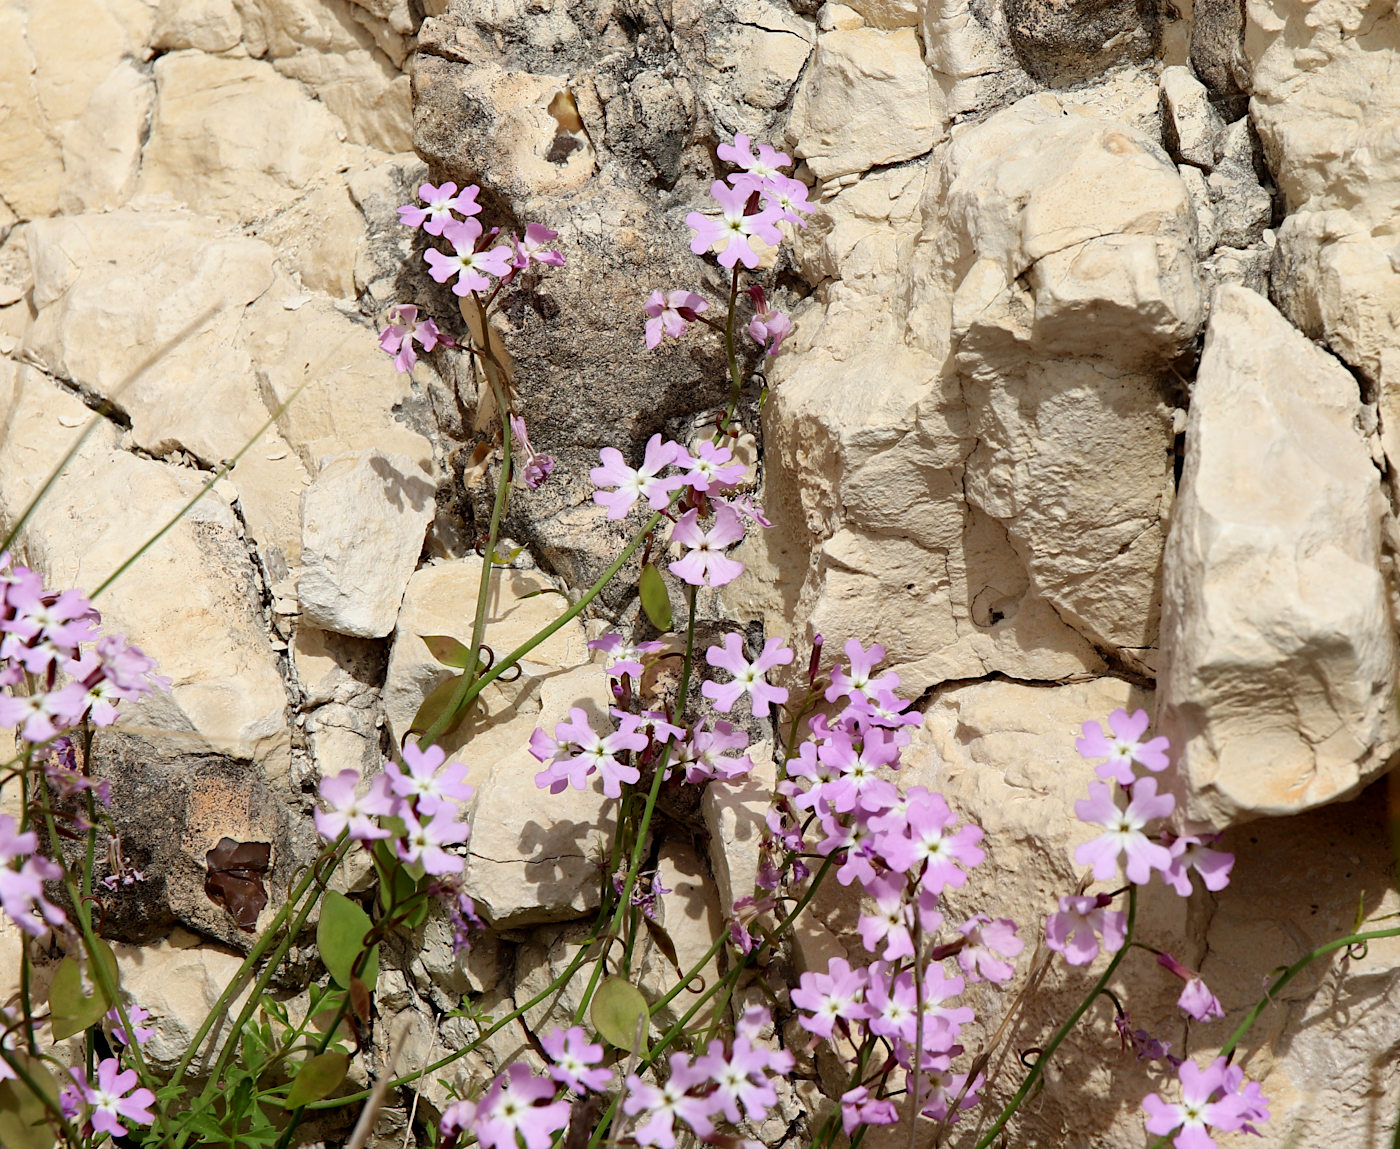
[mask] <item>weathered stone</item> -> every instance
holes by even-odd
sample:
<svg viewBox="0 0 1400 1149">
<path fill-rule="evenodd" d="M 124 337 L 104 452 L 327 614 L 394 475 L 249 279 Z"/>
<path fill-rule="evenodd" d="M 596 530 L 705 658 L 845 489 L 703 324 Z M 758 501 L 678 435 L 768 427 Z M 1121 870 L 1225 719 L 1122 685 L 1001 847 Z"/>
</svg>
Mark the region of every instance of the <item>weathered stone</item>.
<svg viewBox="0 0 1400 1149">
<path fill-rule="evenodd" d="M 1010 39 L 1023 68 L 1038 81 L 1054 86 L 1069 86 L 1098 75 L 1117 64 L 1145 62 L 1155 54 L 1159 36 L 1157 8 L 1130 0 L 1005 0 L 1005 16 Z"/>
<path fill-rule="evenodd" d="M 1164 69 L 1160 78 L 1165 147 L 1176 161 L 1209 170 L 1217 161 L 1225 125 L 1210 102 L 1208 91 L 1185 66 L 1175 66 Z"/>
<path fill-rule="evenodd" d="M 336 632 L 368 638 L 385 637 L 393 630 L 406 585 L 415 568 L 433 512 L 434 485 L 410 457 L 373 451 L 323 458 L 315 480 L 302 494 L 302 569 L 297 587 L 303 615 L 314 625 Z"/>
<path fill-rule="evenodd" d="M 819 180 L 866 171 L 872 167 L 907 160 L 930 151 L 946 131 L 941 96 L 924 64 L 917 34 L 911 27 L 886 32 L 871 28 L 829 32 L 819 35 L 813 60 L 794 99 L 788 133 L 797 155 L 803 157 Z"/>
<path fill-rule="evenodd" d="M 1161 692 L 1163 729 L 1179 748 L 1188 816 L 1220 826 L 1264 814 L 1295 812 L 1354 794 L 1386 767 L 1400 740 L 1394 714 L 1395 653 L 1380 559 L 1381 486 L 1360 431 L 1362 412 L 1354 378 L 1297 332 L 1261 296 L 1227 286 L 1217 293 L 1187 424 L 1186 464 L 1164 561 L 1164 673 Z"/>
<path fill-rule="evenodd" d="M 692 984 L 694 989 L 716 985 L 721 972 L 717 957 L 700 964 L 715 940 L 727 931 L 727 923 L 712 879 L 699 853 L 687 843 L 672 840 L 661 845 L 653 881 L 669 892 L 657 896 L 657 923 L 675 950 L 676 964 L 683 975 L 699 967 L 699 976 Z M 670 960 L 644 931 L 639 932 L 640 959 L 636 965 L 640 986 L 653 1002 L 673 990 L 680 978 Z M 655 1015 L 663 1026 L 673 1024 L 685 1014 L 694 998 L 685 990 Z"/>
<path fill-rule="evenodd" d="M 772 802 L 776 781 L 776 768 L 770 743 L 756 743 L 747 750 L 755 768 L 749 776 L 735 783 L 716 781 L 706 786 L 700 803 L 709 837 L 709 860 L 717 890 L 719 908 L 727 916 L 738 899 L 754 896 L 761 862 L 761 845 L 767 832 L 765 819 Z"/>
<path fill-rule="evenodd" d="M 152 43 L 153 47 L 170 51 L 191 49 L 212 53 L 228 51 L 239 43 L 244 29 L 235 0 L 161 0 L 157 14 Z"/>
</svg>

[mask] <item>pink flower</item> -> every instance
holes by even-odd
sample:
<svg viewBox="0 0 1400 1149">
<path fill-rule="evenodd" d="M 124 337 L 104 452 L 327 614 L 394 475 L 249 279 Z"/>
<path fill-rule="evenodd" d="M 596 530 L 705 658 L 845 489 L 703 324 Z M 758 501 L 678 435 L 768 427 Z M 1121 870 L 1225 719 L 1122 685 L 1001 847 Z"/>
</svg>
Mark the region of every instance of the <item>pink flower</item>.
<svg viewBox="0 0 1400 1149">
<path fill-rule="evenodd" d="M 840 958 L 834 958 L 829 961 L 827 974 L 807 971 L 799 977 L 799 987 L 791 991 L 791 1000 L 794 1006 L 810 1015 L 798 1018 L 801 1026 L 819 1037 L 831 1039 L 836 1024 L 870 1017 L 870 1011 L 864 1000 L 867 978 L 865 971 L 851 968 L 848 962 Z"/>
<path fill-rule="evenodd" d="M 981 1073 L 968 1085 L 968 1075 L 935 1070 L 926 1072 L 919 1077 L 920 1112 L 934 1121 L 957 1120 L 961 1111 L 976 1106 L 980 1100 L 978 1092 L 985 1082 Z M 956 1102 L 956 1110 L 950 1114 L 950 1109 L 961 1094 L 963 1099 Z M 909 1073 L 908 1080 L 911 1087 L 913 1074 Z"/>
<path fill-rule="evenodd" d="M 1207 844 L 1219 841 L 1220 835 L 1192 836 L 1175 837 L 1168 846 L 1172 861 L 1162 872 L 1164 880 L 1183 897 L 1189 896 L 1192 890 L 1190 870 L 1196 870 L 1208 890 L 1217 891 L 1227 887 L 1235 858 L 1227 852 L 1210 849 Z"/>
<path fill-rule="evenodd" d="M 1146 1130 L 1159 1137 L 1174 1134 L 1173 1145 L 1180 1149 L 1214 1149 L 1215 1143 L 1210 1132 L 1233 1132 L 1244 1128 L 1248 1121 L 1268 1121 L 1267 1100 L 1260 1096 L 1256 1082 L 1242 1093 L 1236 1091 L 1243 1078 L 1242 1071 L 1229 1067 L 1224 1057 L 1219 1057 L 1204 1071 L 1193 1061 L 1183 1061 L 1178 1071 L 1182 1099 L 1181 1103 L 1166 1103 L 1154 1092 L 1145 1097 L 1142 1104 L 1147 1114 Z"/>
<path fill-rule="evenodd" d="M 772 246 L 778 245 L 783 237 L 776 226 L 777 211 L 769 207 L 752 214 L 746 214 L 746 207 L 751 193 L 746 189 L 739 189 L 717 180 L 711 184 L 711 194 L 721 207 L 721 217 L 716 219 L 698 212 L 688 213 L 685 223 L 696 233 L 690 246 L 693 253 L 704 256 L 719 244 L 718 263 L 727 268 L 733 268 L 737 262 L 750 269 L 757 267 L 758 255 L 750 243 L 750 236 L 756 237 Z"/>
<path fill-rule="evenodd" d="M 705 1073 L 718 1087 L 710 1099 L 716 1111 L 722 1110 L 729 1121 L 736 1123 L 744 1116 L 753 1121 L 762 1121 L 767 1115 L 767 1110 L 777 1104 L 777 1093 L 767 1077 L 776 1057 L 780 1073 L 791 1072 L 793 1056 L 784 1050 L 770 1052 L 741 1035 L 735 1035 L 728 1053 L 722 1040 L 711 1040 L 706 1054 L 696 1059 L 696 1069 Z"/>
<path fill-rule="evenodd" d="M 844 648 L 850 663 L 849 673 L 838 664 L 831 673 L 831 683 L 825 694 L 827 702 L 834 702 L 843 697 L 864 696 L 868 701 L 881 691 L 894 691 L 900 684 L 899 676 L 893 672 L 887 672 L 877 678 L 872 676 L 873 668 L 883 660 L 886 652 L 880 644 L 873 644 L 867 652 L 856 639 L 849 639 Z"/>
<path fill-rule="evenodd" d="M 911 928 L 913 921 L 912 907 L 906 900 L 906 881 L 901 875 L 887 874 L 880 876 L 866 888 L 875 901 L 875 912 L 860 914 L 858 930 L 863 945 L 867 951 L 891 962 L 914 955 Z M 880 952 L 881 942 L 885 948 Z"/>
<path fill-rule="evenodd" d="M 1131 717 L 1120 707 L 1109 716 L 1108 724 L 1113 736 L 1106 735 L 1098 722 L 1087 722 L 1082 725 L 1083 736 L 1075 741 L 1079 754 L 1087 759 L 1103 757 L 1109 760 L 1096 768 L 1096 773 L 1101 777 L 1115 780 L 1126 787 L 1132 785 L 1135 777 L 1131 764 L 1136 762 L 1155 772 L 1163 771 L 1169 764 L 1165 752 L 1169 747 L 1168 738 L 1158 737 L 1144 743 L 1140 739 L 1147 729 L 1150 721 L 1146 711 L 1139 708 Z"/>
<path fill-rule="evenodd" d="M 611 1069 L 601 1068 L 604 1052 L 603 1045 L 588 1042 L 586 1031 L 580 1026 L 573 1026 L 566 1030 L 557 1027 L 540 1038 L 540 1044 L 550 1058 L 549 1076 L 558 1083 L 580 1094 L 604 1090 L 612 1083 L 613 1075 Z"/>
<path fill-rule="evenodd" d="M 1106 881 L 1116 877 L 1120 855 L 1125 858 L 1124 867 L 1128 880 L 1135 884 L 1146 884 L 1154 870 L 1166 871 L 1173 859 L 1166 848 L 1149 840 L 1143 830 L 1149 821 L 1170 815 L 1176 806 L 1172 795 L 1156 795 L 1156 779 L 1146 778 L 1135 783 L 1126 808 L 1120 808 L 1114 800 L 1109 785 L 1103 782 L 1094 782 L 1089 785 L 1090 798 L 1075 801 L 1076 816 L 1082 821 L 1107 826 L 1107 833 L 1076 848 L 1074 856 L 1078 865 L 1092 866 L 1095 880 Z"/>
<path fill-rule="evenodd" d="M 631 676 L 639 679 L 644 671 L 644 657 L 658 653 L 665 649 L 665 643 L 660 641 L 646 641 L 634 645 L 627 643 L 619 633 L 609 633 L 587 643 L 588 648 L 604 652 L 607 656 L 607 673 L 613 677 Z"/>
<path fill-rule="evenodd" d="M 444 226 L 441 235 L 453 245 L 454 253 L 448 256 L 434 248 L 425 250 L 424 257 L 430 268 L 430 274 L 437 283 L 444 283 L 457 276 L 452 292 L 461 297 L 476 291 L 487 291 L 493 286 L 488 276 L 503 277 L 511 271 L 511 248 L 501 245 L 488 250 L 476 250 L 476 243 L 483 233 L 482 225 L 474 219 L 449 223 Z"/>
<path fill-rule="evenodd" d="M 1014 974 L 1014 965 L 997 957 L 1013 958 L 1021 953 L 1024 947 L 1024 941 L 1016 936 L 1016 924 L 1009 919 L 1001 918 L 993 920 L 988 915 L 978 914 L 961 925 L 958 930 L 967 938 L 967 942 L 957 955 L 958 964 L 970 981 L 976 982 L 984 979 L 995 984 L 1005 984 Z"/>
<path fill-rule="evenodd" d="M 672 573 L 690 585 L 718 587 L 734 580 L 744 569 L 743 564 L 726 556 L 723 550 L 743 539 L 745 531 L 738 515 L 726 505 L 716 505 L 714 523 L 708 532 L 698 526 L 698 510 L 692 508 L 673 524 L 670 540 L 687 548 L 688 552 L 682 559 L 668 564 Z"/>
<path fill-rule="evenodd" d="M 456 820 L 454 812 L 446 808 L 441 808 L 427 820 L 422 820 L 405 806 L 397 813 L 407 827 L 404 836 L 397 843 L 398 856 L 405 862 L 422 866 L 428 874 L 437 875 L 463 872 L 465 859 L 447 852 L 443 847 L 464 842 L 470 834 L 470 826 Z"/>
<path fill-rule="evenodd" d="M 727 714 L 744 694 L 749 694 L 753 715 L 766 718 L 770 711 L 770 703 L 786 704 L 789 694 L 787 688 L 770 686 L 765 676 L 774 667 L 791 664 L 795 655 L 782 638 L 768 638 L 759 656 L 750 664 L 743 655 L 743 639 L 735 632 L 725 636 L 722 646 L 712 645 L 707 649 L 706 660 L 710 666 L 725 670 L 733 675 L 733 680 L 725 685 L 707 679 L 702 685 L 702 694 L 713 702 L 717 710 Z"/>
<path fill-rule="evenodd" d="M 1169 953 L 1157 954 L 1157 963 L 1186 983 L 1178 1000 L 1178 1007 L 1197 1021 L 1205 1022 L 1224 1018 L 1224 1011 L 1218 999 L 1210 991 L 1199 975 L 1183 966 Z"/>
<path fill-rule="evenodd" d="M 894 1103 L 887 1099 L 870 1098 L 868 1087 L 860 1086 L 849 1090 L 841 1096 L 842 1122 L 843 1132 L 848 1136 L 859 1126 L 864 1124 L 877 1125 L 895 1124 L 898 1120 L 898 1112 Z"/>
<path fill-rule="evenodd" d="M 690 737 L 678 743 L 673 754 L 673 764 L 678 767 L 685 766 L 685 782 L 693 783 L 716 778 L 731 780 L 748 775 L 753 769 L 753 763 L 747 754 L 737 758 L 726 755 L 726 751 L 746 749 L 749 735 L 727 722 L 720 720 L 715 722 L 712 730 L 697 728 Z"/>
<path fill-rule="evenodd" d="M 391 322 L 380 335 L 379 342 L 381 349 L 394 357 L 394 365 L 400 373 L 410 372 L 418 359 L 413 345 L 416 339 L 425 352 L 431 352 L 438 344 L 447 342 L 441 335 L 433 319 L 428 318 L 420 322 L 417 318 L 418 308 L 401 304 L 391 309 L 389 316 Z"/>
<path fill-rule="evenodd" d="M 523 239 L 514 240 L 515 252 L 511 264 L 518 270 L 523 271 L 533 262 L 555 267 L 565 266 L 565 258 L 558 249 L 545 249 L 544 244 L 551 242 L 557 238 L 558 232 L 537 223 L 528 224 Z"/>
<path fill-rule="evenodd" d="M 143 1125 L 153 1122 L 153 1115 L 148 1108 L 155 1100 L 154 1092 L 145 1088 L 136 1088 L 138 1077 L 134 1070 L 121 1071 L 119 1062 L 114 1057 L 100 1061 L 97 1068 L 98 1080 L 95 1087 L 89 1084 L 78 1068 L 71 1071 L 83 1099 L 93 1110 L 91 1121 L 95 1131 L 116 1137 L 125 1136 L 128 1130 L 121 1124 L 121 1120 Z"/>
<path fill-rule="evenodd" d="M 786 313 L 769 307 L 762 287 L 755 285 L 748 289 L 755 308 L 755 313 L 747 328 L 749 335 L 771 356 L 776 354 L 783 340 L 790 332 L 792 328 L 791 320 Z"/>
<path fill-rule="evenodd" d="M 683 451 L 676 461 L 676 466 L 689 469 L 684 476 L 684 482 L 696 490 L 705 493 L 716 491 L 735 485 L 745 476 L 746 468 L 742 463 L 734 462 L 732 452 L 729 448 L 718 447 L 708 441 L 702 441 L 694 456 Z"/>
<path fill-rule="evenodd" d="M 645 326 L 646 347 L 653 350 L 661 343 L 663 334 L 678 340 L 700 314 L 708 310 L 708 302 L 696 293 L 685 290 L 674 290 L 665 294 L 655 289 L 647 299 L 644 309 L 649 318 Z"/>
<path fill-rule="evenodd" d="M 425 183 L 419 187 L 419 199 L 428 206 L 422 208 L 412 205 L 401 206 L 397 210 L 401 220 L 405 225 L 414 228 L 420 227 L 430 235 L 441 236 L 445 227 L 455 221 L 454 211 L 466 217 L 478 214 L 483 210 L 476 200 L 479 190 L 478 185 L 469 185 L 458 195 L 456 183 L 448 182 L 438 187 Z"/>
<path fill-rule="evenodd" d="M 133 1004 L 126 1009 L 137 1044 L 144 1045 L 157 1031 L 153 1028 L 141 1027 L 140 1022 L 149 1019 L 150 1013 L 138 1005 Z M 107 1020 L 112 1023 L 112 1032 L 117 1041 L 124 1045 L 131 1045 L 125 1030 L 121 1025 L 119 1013 L 115 1007 L 106 1014 Z"/>
<path fill-rule="evenodd" d="M 321 780 L 318 791 L 323 800 L 330 804 L 331 810 L 316 810 L 314 820 L 318 832 L 333 842 L 347 829 L 352 840 L 365 841 L 390 838 L 389 831 L 378 826 L 372 819 L 377 816 L 386 816 L 394 812 L 395 802 L 389 790 L 389 777 L 381 773 L 372 780 L 364 796 L 356 795 L 360 777 L 354 769 L 347 769 Z"/>
<path fill-rule="evenodd" d="M 518 471 L 528 489 L 539 489 L 552 471 L 555 465 L 555 459 L 550 456 L 535 452 L 530 442 L 524 420 L 518 416 L 510 415 L 509 422 L 512 431 L 523 457 L 523 462 Z"/>
<path fill-rule="evenodd" d="M 1099 953 L 1101 933 L 1104 952 L 1114 953 L 1121 949 L 1126 939 L 1126 914 L 1106 909 L 1112 899 L 1107 893 L 1096 896 L 1066 896 L 1059 898 L 1059 911 L 1049 916 L 1046 926 L 1046 944 L 1051 949 L 1064 954 L 1070 965 L 1088 965 Z"/>
<path fill-rule="evenodd" d="M 639 1145 L 673 1149 L 676 1143 L 675 1122 L 678 1118 L 686 1124 L 702 1139 L 708 1139 L 715 1129 L 709 1117 L 710 1105 L 706 1099 L 690 1096 L 690 1089 L 709 1081 L 708 1074 L 691 1063 L 684 1053 L 670 1055 L 670 1073 L 664 1084 L 656 1087 L 633 1074 L 626 1078 L 627 1092 L 622 1106 L 627 1115 L 650 1114 L 649 1119 L 631 1132 L 631 1136 Z"/>
<path fill-rule="evenodd" d="M 620 798 L 622 783 L 635 783 L 640 777 L 638 769 L 620 761 L 618 756 L 627 751 L 640 751 L 646 748 L 648 737 L 638 730 L 638 720 L 628 714 L 621 719 L 619 730 L 602 737 L 592 728 L 584 711 L 576 706 L 570 710 L 570 721 L 557 724 L 554 737 L 562 754 L 566 747 L 575 747 L 578 752 L 567 758 L 556 758 L 547 768 L 536 775 L 536 785 L 557 794 L 571 785 L 576 789 L 586 789 L 588 777 L 597 771 L 602 777 L 604 795 L 610 798 Z M 532 738 L 532 752 L 541 757 L 534 747 Z"/>
<path fill-rule="evenodd" d="M 778 175 L 792 163 L 790 157 L 765 144 L 759 145 L 757 158 L 753 153 L 749 136 L 743 132 L 735 136 L 732 144 L 720 144 L 716 149 L 717 157 L 761 178 L 770 178 Z"/>
<path fill-rule="evenodd" d="M 393 792 L 401 798 L 415 800 L 419 812 L 431 814 L 439 810 L 455 811 L 455 804 L 469 802 L 475 793 L 475 788 L 465 782 L 467 767 L 462 763 L 454 762 L 444 766 L 446 755 L 441 747 L 433 746 L 421 751 L 415 743 L 407 742 L 401 752 L 406 768 L 402 770 L 392 762 L 385 762 L 385 771 Z"/>
<path fill-rule="evenodd" d="M 979 827 L 968 825 L 952 830 L 954 817 L 942 795 L 933 793 L 911 801 L 907 815 L 908 837 L 889 835 L 881 839 L 879 850 L 892 868 L 904 873 L 921 865 L 925 866 L 922 883 L 926 889 L 937 892 L 947 887 L 960 888 L 967 879 L 961 868 L 973 869 L 985 859 L 985 854 L 977 845 L 984 835 Z"/>
<path fill-rule="evenodd" d="M 593 495 L 594 502 L 608 508 L 608 519 L 621 519 L 640 496 L 646 498 L 652 510 L 662 510 L 668 506 L 671 492 L 685 484 L 681 477 L 659 478 L 659 473 L 685 453 L 677 442 L 663 441 L 659 433 L 648 440 L 642 467 L 635 469 L 626 466 L 621 454 L 616 448 L 606 447 L 600 450 L 601 466 L 590 470 L 590 479 L 597 488 L 616 487 L 617 491 L 596 490 Z"/>
<path fill-rule="evenodd" d="M 557 1086 L 550 1080 L 534 1077 L 526 1065 L 516 1061 L 494 1079 L 490 1087 L 477 1104 L 474 1130 L 483 1149 L 518 1149 L 517 1137 L 522 1138 L 527 1149 L 549 1149 L 556 1134 L 568 1126 L 570 1109 L 567 1100 L 554 1100 Z"/>
</svg>

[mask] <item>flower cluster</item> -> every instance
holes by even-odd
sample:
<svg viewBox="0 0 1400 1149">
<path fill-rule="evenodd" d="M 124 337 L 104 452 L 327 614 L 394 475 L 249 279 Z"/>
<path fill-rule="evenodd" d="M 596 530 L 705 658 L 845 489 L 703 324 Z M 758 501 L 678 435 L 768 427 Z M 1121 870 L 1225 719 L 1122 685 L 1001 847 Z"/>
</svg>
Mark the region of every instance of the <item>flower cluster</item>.
<svg viewBox="0 0 1400 1149">
<path fill-rule="evenodd" d="M 356 771 L 348 769 L 320 780 L 319 793 L 328 808 L 316 810 L 313 818 L 320 835 L 333 842 L 343 833 L 351 840 L 369 844 L 382 841 L 391 846 L 398 860 L 434 878 L 433 890 L 445 904 L 454 927 L 454 939 L 459 948 L 465 944 L 465 928 L 476 921 L 473 902 L 460 889 L 458 879 L 465 867 L 464 859 L 449 848 L 465 843 L 471 827 L 461 819 L 463 805 L 472 799 L 476 790 L 465 781 L 466 767 L 458 762 L 446 763 L 443 748 L 435 746 L 422 750 L 409 742 L 402 749 L 403 766 L 389 760 L 363 791 Z"/>
</svg>

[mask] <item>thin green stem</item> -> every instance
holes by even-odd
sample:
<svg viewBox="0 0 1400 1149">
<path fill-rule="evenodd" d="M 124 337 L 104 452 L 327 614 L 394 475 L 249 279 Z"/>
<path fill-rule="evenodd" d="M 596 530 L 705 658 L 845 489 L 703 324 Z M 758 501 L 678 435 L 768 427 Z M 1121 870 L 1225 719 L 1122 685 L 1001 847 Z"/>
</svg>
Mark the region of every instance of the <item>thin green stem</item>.
<svg viewBox="0 0 1400 1149">
<path fill-rule="evenodd" d="M 977 1142 L 974 1149 L 987 1149 L 996 1139 L 1006 1124 L 1028 1097 L 1055 1052 L 1106 986 L 1128 952 L 1134 929 L 1137 906 L 1137 886 L 1129 886 L 1127 920 L 1124 943 L 1116 953 L 1091 991 L 1057 1031 L 1046 1045 L 1020 1087 L 992 1125 Z"/>
</svg>

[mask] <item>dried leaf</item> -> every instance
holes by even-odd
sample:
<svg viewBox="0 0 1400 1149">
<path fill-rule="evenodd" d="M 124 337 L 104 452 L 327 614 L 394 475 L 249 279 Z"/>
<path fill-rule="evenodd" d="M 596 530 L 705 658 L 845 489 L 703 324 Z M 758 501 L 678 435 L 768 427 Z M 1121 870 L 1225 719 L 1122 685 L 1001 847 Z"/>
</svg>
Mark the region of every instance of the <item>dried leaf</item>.
<svg viewBox="0 0 1400 1149">
<path fill-rule="evenodd" d="M 268 902 L 268 893 L 262 879 L 270 870 L 271 844 L 255 842 L 243 843 L 226 836 L 206 855 L 207 873 L 204 892 L 213 902 L 226 910 L 240 929 L 250 932 L 255 931 L 258 918 Z"/>
</svg>

